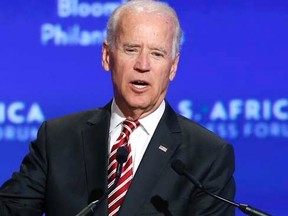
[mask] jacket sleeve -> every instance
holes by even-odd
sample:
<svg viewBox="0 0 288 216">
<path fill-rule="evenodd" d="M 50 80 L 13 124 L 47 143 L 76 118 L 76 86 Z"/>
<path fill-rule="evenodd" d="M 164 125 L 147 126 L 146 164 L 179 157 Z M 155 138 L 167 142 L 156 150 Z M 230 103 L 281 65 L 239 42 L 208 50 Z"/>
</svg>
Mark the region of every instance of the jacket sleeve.
<svg viewBox="0 0 288 216">
<path fill-rule="evenodd" d="M 229 200 L 234 200 L 235 192 L 235 184 L 233 176 L 234 168 L 234 152 L 232 146 L 229 144 L 225 144 L 216 156 L 209 169 L 203 177 L 204 178 L 199 179 L 205 188 L 210 192 Z M 204 216 L 210 215 L 217 216 L 235 216 L 235 208 L 232 206 L 215 198 L 210 196 L 204 192 L 197 189 L 191 197 L 188 213 L 187 215 Z"/>
<path fill-rule="evenodd" d="M 37 139 L 30 144 L 29 153 L 25 157 L 22 162 L 19 172 L 14 173 L 11 178 L 2 185 L 0 189 L 1 196 L 0 197 L 0 215 L 3 216 L 17 215 L 26 216 L 40 216 L 44 211 L 44 206 L 45 186 L 47 169 L 45 133 L 46 123 L 44 123 L 39 130 Z"/>
</svg>

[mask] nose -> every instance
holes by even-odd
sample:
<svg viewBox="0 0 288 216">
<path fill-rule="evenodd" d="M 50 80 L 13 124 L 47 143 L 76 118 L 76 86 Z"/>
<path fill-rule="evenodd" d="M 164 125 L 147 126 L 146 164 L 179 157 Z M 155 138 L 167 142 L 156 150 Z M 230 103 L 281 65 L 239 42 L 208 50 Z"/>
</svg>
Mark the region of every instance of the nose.
<svg viewBox="0 0 288 216">
<path fill-rule="evenodd" d="M 149 58 L 149 54 L 147 54 L 142 51 L 138 56 L 135 63 L 134 68 L 134 70 L 141 72 L 146 72 L 150 71 L 151 67 Z"/>
</svg>

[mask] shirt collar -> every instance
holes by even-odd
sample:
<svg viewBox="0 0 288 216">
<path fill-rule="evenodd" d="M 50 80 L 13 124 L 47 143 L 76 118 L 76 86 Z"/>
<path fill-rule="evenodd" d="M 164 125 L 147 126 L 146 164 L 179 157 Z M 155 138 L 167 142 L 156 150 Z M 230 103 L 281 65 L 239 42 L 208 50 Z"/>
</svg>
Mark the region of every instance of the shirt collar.
<svg viewBox="0 0 288 216">
<path fill-rule="evenodd" d="M 139 119 L 140 124 L 141 122 L 141 127 L 150 135 L 152 135 L 154 132 L 165 110 L 165 101 L 163 100 L 159 107 L 152 113 L 145 117 L 141 119 Z M 113 99 L 111 107 L 111 113 L 110 126 L 109 133 L 110 133 L 117 127 L 126 119 L 124 115 L 119 108 L 116 103 L 114 99 Z"/>
</svg>

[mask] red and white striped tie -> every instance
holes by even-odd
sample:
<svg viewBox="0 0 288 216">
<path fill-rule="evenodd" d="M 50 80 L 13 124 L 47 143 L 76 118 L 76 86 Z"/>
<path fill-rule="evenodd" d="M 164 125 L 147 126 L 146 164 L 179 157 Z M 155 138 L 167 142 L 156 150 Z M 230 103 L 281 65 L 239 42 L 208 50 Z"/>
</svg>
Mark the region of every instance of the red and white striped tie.
<svg viewBox="0 0 288 216">
<path fill-rule="evenodd" d="M 124 199 L 124 197 L 131 183 L 133 176 L 133 170 L 131 147 L 129 141 L 129 137 L 133 130 L 135 130 L 140 124 L 139 120 L 134 121 L 130 121 L 126 119 L 123 123 L 123 128 L 121 133 L 112 147 L 109 159 L 108 174 L 108 189 L 112 186 L 115 180 L 116 174 L 117 165 L 116 156 L 117 149 L 122 146 L 127 146 L 129 154 L 128 158 L 122 169 L 122 173 L 118 183 L 114 190 L 109 193 L 108 198 L 108 216 L 116 216 Z"/>
</svg>

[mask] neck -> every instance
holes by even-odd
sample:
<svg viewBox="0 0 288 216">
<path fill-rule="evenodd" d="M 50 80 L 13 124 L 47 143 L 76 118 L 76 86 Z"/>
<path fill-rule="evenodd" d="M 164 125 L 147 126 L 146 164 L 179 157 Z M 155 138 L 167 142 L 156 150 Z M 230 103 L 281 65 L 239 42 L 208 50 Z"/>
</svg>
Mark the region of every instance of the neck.
<svg viewBox="0 0 288 216">
<path fill-rule="evenodd" d="M 115 101 L 118 107 L 121 111 L 125 117 L 126 118 L 131 121 L 140 119 L 145 117 L 149 115 L 159 108 L 160 104 L 161 106 L 162 100 L 160 103 L 156 104 L 152 107 L 150 107 L 147 109 L 136 108 L 120 105 Z"/>
</svg>

